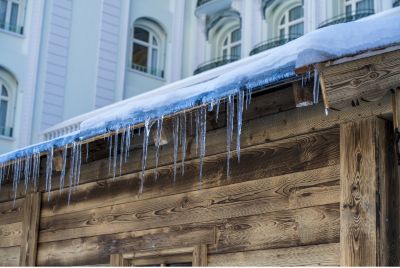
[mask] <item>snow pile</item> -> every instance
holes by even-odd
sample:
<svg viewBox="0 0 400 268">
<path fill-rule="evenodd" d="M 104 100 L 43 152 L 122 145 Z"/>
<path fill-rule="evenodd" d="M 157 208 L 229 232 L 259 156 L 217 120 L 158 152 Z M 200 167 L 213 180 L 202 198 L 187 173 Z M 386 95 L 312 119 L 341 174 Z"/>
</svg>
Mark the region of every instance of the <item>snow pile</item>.
<svg viewBox="0 0 400 268">
<path fill-rule="evenodd" d="M 340 24 L 316 30 L 286 44 L 205 73 L 177 82 L 95 111 L 98 115 L 82 122 L 78 131 L 56 139 L 38 144 L 0 156 L 0 183 L 4 178 L 6 173 L 12 169 L 16 188 L 21 177 L 25 177 L 25 183 L 29 183 L 29 177 L 33 177 L 35 186 L 38 172 L 40 153 L 44 152 L 48 154 L 46 174 L 46 190 L 51 191 L 53 149 L 62 149 L 63 165 L 59 183 L 64 184 L 67 154 L 67 148 L 72 147 L 70 155 L 70 185 L 76 185 L 79 181 L 82 147 L 86 139 L 108 133 L 110 172 L 115 178 L 118 154 L 120 170 L 123 162 L 123 153 L 125 163 L 129 152 L 129 147 L 135 125 L 144 123 L 142 167 L 142 187 L 143 185 L 143 175 L 146 165 L 148 138 L 152 126 L 156 125 L 157 140 L 161 136 L 163 118 L 175 114 L 173 121 L 175 176 L 176 170 L 178 143 L 181 147 L 183 164 L 186 151 L 186 117 L 195 118 L 196 132 L 196 142 L 201 163 L 205 153 L 206 125 L 206 112 L 215 109 L 218 116 L 220 100 L 225 99 L 227 107 L 227 137 L 228 165 L 227 176 L 229 176 L 229 164 L 235 111 L 237 124 L 237 142 L 236 149 L 240 158 L 240 138 L 243 107 L 249 104 L 252 90 L 257 87 L 270 85 L 295 76 L 295 68 L 311 65 L 321 62 L 359 53 L 363 51 L 387 47 L 400 43 L 400 7 L 357 21 L 344 24 Z M 156 144 L 158 153 L 159 139 Z M 233 99 L 237 99 L 237 108 Z M 202 166 L 200 168 L 200 179 Z"/>
</svg>

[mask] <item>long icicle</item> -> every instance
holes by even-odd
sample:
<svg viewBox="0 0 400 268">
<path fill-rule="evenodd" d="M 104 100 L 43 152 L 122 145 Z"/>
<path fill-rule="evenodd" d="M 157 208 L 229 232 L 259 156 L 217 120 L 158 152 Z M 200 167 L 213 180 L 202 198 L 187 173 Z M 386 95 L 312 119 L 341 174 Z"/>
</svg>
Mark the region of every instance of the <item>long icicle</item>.
<svg viewBox="0 0 400 268">
<path fill-rule="evenodd" d="M 244 98 L 245 94 L 244 91 L 240 90 L 238 93 L 237 102 L 237 143 L 236 147 L 237 155 L 238 162 L 240 162 L 240 157 L 241 139 L 241 134 L 242 124 L 243 114 Z"/>
<path fill-rule="evenodd" d="M 64 181 L 66 172 L 66 168 L 67 154 L 68 148 L 66 144 L 64 147 L 64 149 L 62 155 L 62 167 L 60 177 L 60 189 L 59 193 L 61 194 L 63 192 L 64 186 Z"/>
<path fill-rule="evenodd" d="M 173 125 L 173 180 L 174 184 L 176 180 L 177 160 L 179 144 L 179 116 L 175 116 L 172 121 Z"/>
<path fill-rule="evenodd" d="M 113 163 L 113 179 L 115 179 L 116 175 L 117 158 L 118 152 L 118 130 L 117 130 L 114 136 L 114 146 Z"/>
<path fill-rule="evenodd" d="M 200 165 L 199 184 L 200 189 L 202 185 L 203 167 L 203 163 L 206 152 L 206 145 L 207 121 L 207 108 L 208 107 L 204 106 L 200 108 L 200 150 L 199 154 L 200 160 Z"/>
<path fill-rule="evenodd" d="M 181 166 L 182 173 L 182 177 L 184 174 L 184 169 L 186 154 L 186 145 L 187 147 L 186 140 L 186 114 L 184 111 L 181 116 L 181 145 L 182 163 L 182 168 Z"/>
<path fill-rule="evenodd" d="M 154 171 L 155 176 L 155 180 L 157 180 L 158 176 L 158 172 L 159 156 L 159 152 L 161 140 L 162 130 L 163 120 L 163 116 L 157 120 L 156 140 L 155 144 L 156 146 L 156 151 L 155 168 L 155 173 Z"/>
<path fill-rule="evenodd" d="M 143 144 L 142 165 L 142 168 L 140 180 L 140 189 L 139 191 L 140 195 L 143 191 L 144 183 L 144 175 L 146 167 L 147 156 L 148 144 L 148 140 L 151 127 L 150 120 L 146 118 L 144 127 Z"/>
<path fill-rule="evenodd" d="M 46 178 L 48 197 L 48 202 L 50 199 L 52 184 L 52 180 L 53 162 L 53 147 L 51 147 L 48 152 L 47 157 L 47 163 L 46 174 Z"/>
<path fill-rule="evenodd" d="M 227 100 L 227 106 L 226 110 L 227 116 L 226 114 L 227 122 L 227 141 L 226 139 L 227 145 L 227 176 L 229 179 L 230 175 L 230 168 L 231 148 L 231 144 L 233 136 L 233 130 L 234 110 L 234 96 L 230 95 Z"/>
</svg>

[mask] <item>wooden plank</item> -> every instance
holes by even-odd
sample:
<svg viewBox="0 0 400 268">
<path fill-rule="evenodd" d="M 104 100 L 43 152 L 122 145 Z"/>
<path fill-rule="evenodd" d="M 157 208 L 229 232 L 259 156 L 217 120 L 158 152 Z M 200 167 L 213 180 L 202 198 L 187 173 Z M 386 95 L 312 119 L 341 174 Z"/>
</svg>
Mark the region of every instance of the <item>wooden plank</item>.
<svg viewBox="0 0 400 268">
<path fill-rule="evenodd" d="M 134 266 L 167 266 L 168 263 L 170 267 L 171 266 L 178 266 L 175 264 L 188 264 L 188 265 L 192 263 L 192 254 L 183 254 L 185 255 L 181 255 L 159 256 L 155 256 L 146 258 L 142 258 L 130 260 L 130 263 Z"/>
<path fill-rule="evenodd" d="M 381 98 L 390 90 L 399 86 L 400 74 L 400 50 L 397 50 L 349 62 L 324 67 L 322 71 L 325 79 L 326 93 L 329 107 L 339 109 L 351 106 L 351 101 L 356 102 L 360 100 L 375 101 Z"/>
<path fill-rule="evenodd" d="M 23 213 L 23 207 L 24 199 L 18 199 L 14 201 L 4 202 L 0 203 L 0 225 L 1 225 L 20 222 L 22 221 Z M 3 191 L 1 191 L 2 193 L 3 195 Z"/>
<path fill-rule="evenodd" d="M 392 100 L 393 118 L 393 123 L 395 130 L 400 131 L 400 84 L 399 87 L 395 89 L 394 90 Z"/>
<path fill-rule="evenodd" d="M 331 111 L 328 116 L 325 116 L 324 108 L 322 104 L 315 106 L 292 110 L 266 117 L 262 117 L 251 120 L 244 121 L 242 132 L 242 148 L 277 140 L 337 126 L 341 123 L 359 119 L 374 115 L 379 115 L 391 113 L 392 109 L 391 104 L 391 96 L 388 96 L 380 101 L 371 103 L 362 103 L 358 106 L 342 112 L 336 111 Z M 108 172 L 108 164 L 107 151 L 102 147 L 96 151 L 96 155 L 103 155 L 104 159 L 96 161 L 83 165 L 81 176 L 81 184 L 91 182 L 112 177 Z M 221 138 L 226 136 L 226 128 L 221 128 L 207 132 L 207 148 L 206 152 L 208 156 L 218 154 L 226 151 L 225 142 L 221 142 Z M 131 154 L 128 163 L 123 165 L 122 174 L 128 174 L 141 171 L 140 161 L 133 161 L 141 158 L 141 150 L 135 149 Z M 171 164 L 173 161 L 171 152 L 172 150 L 172 145 L 164 145 L 160 152 L 160 167 Z M 2 186 L 3 195 L 0 195 L 0 201 L 12 200 L 13 196 L 12 191 L 12 185 L 8 184 Z M 192 138 L 188 138 L 188 147 L 187 158 L 188 160 L 197 158 L 195 151 L 195 145 Z M 148 159 L 148 169 L 154 168 L 155 158 L 155 149 L 149 146 Z M 58 181 L 58 175 L 54 173 L 53 180 L 53 189 L 57 189 Z M 22 185 L 18 190 L 17 197 L 24 196 L 24 188 Z"/>
<path fill-rule="evenodd" d="M 122 254 L 111 254 L 110 257 L 110 266 L 115 267 L 125 267 L 129 266 L 129 261 L 123 258 Z"/>
<path fill-rule="evenodd" d="M 241 153 L 241 160 L 238 164 L 235 153 L 231 162 L 231 171 L 230 180 L 226 179 L 226 153 L 204 158 L 202 189 L 206 189 L 219 186 L 296 172 L 339 164 L 339 129 L 337 128 L 263 144 L 243 149 Z M 154 170 L 148 170 L 145 174 L 144 192 L 139 196 L 138 195 L 141 172 L 134 173 L 115 180 L 111 179 L 79 186 L 73 194 L 70 204 L 68 206 L 68 191 L 64 191 L 60 196 L 58 192 L 52 194 L 55 198 L 47 203 L 47 194 L 44 194 L 43 200 L 42 217 L 46 217 L 105 206 L 103 201 L 107 199 L 107 206 L 160 197 L 168 195 L 198 190 L 199 160 L 186 161 L 184 176 L 178 175 L 176 182 L 172 184 L 173 172 L 173 165 L 163 167 L 158 169 L 158 178 L 156 183 L 154 179 Z M 259 160 L 254 162 L 255 157 Z"/>
<path fill-rule="evenodd" d="M 306 84 L 302 85 L 303 82 L 297 81 L 292 84 L 293 86 L 293 94 L 296 107 L 304 107 L 308 106 L 313 105 L 313 89 L 311 83 Z"/>
<path fill-rule="evenodd" d="M 124 258 L 141 258 L 156 255 L 184 254 L 192 251 L 177 251 L 175 247 L 180 250 L 183 245 L 209 244 L 208 249 L 210 253 L 216 253 L 276 248 L 339 242 L 339 194 L 337 194 L 337 200 L 335 204 L 284 211 L 270 212 L 265 214 L 204 222 L 198 222 L 191 224 L 151 230 L 99 236 L 44 243 L 39 244 L 38 265 L 52 265 L 56 266 L 63 265 L 92 265 L 108 261 L 103 257 L 119 250 L 126 253 Z M 200 230 L 211 230 L 217 228 L 215 246 L 208 235 L 201 236 Z M 153 244 L 158 248 L 170 245 L 171 250 L 167 248 L 148 250 Z"/>
<path fill-rule="evenodd" d="M 0 247 L 9 247 L 20 246 L 21 244 L 22 227 L 22 223 L 20 221 L 16 223 L 1 225 L 0 226 Z"/>
<path fill-rule="evenodd" d="M 393 182 L 393 155 L 390 155 L 390 136 L 392 132 L 384 120 L 373 117 L 371 118 L 346 124 L 341 127 L 341 256 L 341 265 L 350 266 L 369 266 L 388 265 L 391 251 L 393 236 L 397 234 L 397 226 L 390 225 L 398 222 L 397 216 L 390 214 L 389 210 L 393 209 L 392 205 L 398 206 L 398 189 L 390 189 L 390 186 L 397 185 L 398 182 Z M 393 220 L 388 224 L 389 219 Z"/>
<path fill-rule="evenodd" d="M 18 266 L 19 262 L 20 254 L 20 247 L 18 246 L 14 247 L 4 248 L 0 248 L 0 266 Z"/>
<path fill-rule="evenodd" d="M 208 256 L 208 262 L 209 266 L 286 266 L 339 266 L 339 243 L 334 243 L 332 244 L 324 244 L 308 246 L 276 249 L 251 251 L 239 252 L 223 254 L 212 254 Z"/>
<path fill-rule="evenodd" d="M 40 215 L 41 197 L 41 192 L 37 193 L 33 193 L 27 194 L 25 198 L 24 211 L 24 216 L 22 224 L 22 230 L 23 230 L 21 242 L 20 261 L 20 266 L 35 266 L 36 262 L 38 234 L 39 228 Z"/>
<path fill-rule="evenodd" d="M 203 244 L 202 245 L 198 245 L 194 247 L 193 254 L 193 260 L 192 265 L 196 267 L 203 267 L 208 266 L 207 251 L 207 245 Z"/>
<path fill-rule="evenodd" d="M 62 214 L 51 217 L 42 217 L 41 222 L 40 242 L 45 242 L 111 233 L 139 230 L 149 228 L 153 228 L 219 219 L 260 214 L 273 211 L 286 210 L 298 205 L 292 204 L 290 200 L 299 200 L 290 196 L 296 194 L 294 190 L 300 187 L 304 189 L 308 188 L 308 193 L 304 195 L 308 201 L 299 203 L 313 206 L 337 202 L 337 195 L 329 188 L 329 182 L 336 181 L 337 177 L 326 176 L 326 174 L 321 174 L 319 169 L 252 181 L 186 193 L 151 199 L 98 208 L 88 211 L 82 211 L 66 214 Z M 321 200 L 321 188 L 326 189 L 326 197 Z M 318 192 L 317 196 L 313 195 L 314 190 Z"/>
</svg>

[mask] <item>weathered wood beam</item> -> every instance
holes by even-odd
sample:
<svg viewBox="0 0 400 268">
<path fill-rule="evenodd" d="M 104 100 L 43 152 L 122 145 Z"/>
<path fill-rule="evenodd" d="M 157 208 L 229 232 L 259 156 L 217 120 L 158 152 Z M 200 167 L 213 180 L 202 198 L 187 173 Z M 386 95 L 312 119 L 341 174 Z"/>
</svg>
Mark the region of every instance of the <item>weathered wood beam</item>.
<svg viewBox="0 0 400 268">
<path fill-rule="evenodd" d="M 357 105 L 362 101 L 375 101 L 380 99 L 390 90 L 399 86 L 400 74 L 400 49 L 348 62 L 332 64 L 331 62 L 323 64 L 319 64 L 318 67 L 323 72 L 324 84 L 326 88 L 326 104 L 331 108 L 340 110 L 353 105 Z"/>
<path fill-rule="evenodd" d="M 393 201 L 398 198 L 391 188 L 393 181 L 393 167 L 392 163 L 393 157 L 390 150 L 391 145 L 390 138 L 392 134 L 387 121 L 374 117 L 341 125 L 340 141 L 341 161 L 341 237 L 340 241 L 341 257 L 341 265 L 348 266 L 370 266 L 389 265 L 390 253 L 398 246 L 392 241 L 397 233 L 397 217 L 390 212 Z"/>
<path fill-rule="evenodd" d="M 128 260 L 124 258 L 122 254 L 111 254 L 110 257 L 110 266 L 115 267 L 125 267 L 129 266 L 129 262 Z"/>
<path fill-rule="evenodd" d="M 21 242 L 20 259 L 19 266 L 35 266 L 36 263 L 37 251 L 38 233 L 40 217 L 41 197 L 41 192 L 27 194 L 25 198 L 24 209 L 24 215 L 22 223 L 22 230 L 23 230 Z"/>
<path fill-rule="evenodd" d="M 294 98 L 295 104 L 297 108 L 313 105 L 313 89 L 310 82 L 305 85 L 302 85 L 302 83 L 298 81 L 292 83 L 292 85 Z"/>
<path fill-rule="evenodd" d="M 193 254 L 193 258 L 192 265 L 195 267 L 203 267 L 208 266 L 207 251 L 207 245 L 203 244 L 202 245 L 198 245 L 194 247 Z"/>
</svg>

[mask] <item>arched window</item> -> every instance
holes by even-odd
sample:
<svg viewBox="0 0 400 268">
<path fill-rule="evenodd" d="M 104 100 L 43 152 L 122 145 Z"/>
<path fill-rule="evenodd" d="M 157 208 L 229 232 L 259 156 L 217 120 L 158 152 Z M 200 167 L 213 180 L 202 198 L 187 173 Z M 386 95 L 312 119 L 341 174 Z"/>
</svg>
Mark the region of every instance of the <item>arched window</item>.
<svg viewBox="0 0 400 268">
<path fill-rule="evenodd" d="M 237 28 L 232 31 L 228 32 L 228 33 L 225 37 L 223 43 L 222 42 L 221 54 L 223 58 L 227 58 L 229 56 L 239 58 L 241 57 L 241 32 L 240 28 Z"/>
<path fill-rule="evenodd" d="M 304 12 L 302 4 L 297 6 L 287 10 L 288 11 L 284 12 L 279 21 L 279 23 L 278 30 L 280 39 L 286 39 L 292 40 L 304 34 Z"/>
<path fill-rule="evenodd" d="M 23 33 L 23 23 L 24 17 L 22 12 L 24 8 L 25 2 L 24 0 L 0 0 L 0 29 L 2 29 L 13 32 L 21 34 Z"/>
<path fill-rule="evenodd" d="M 135 24 L 133 32 L 132 64 L 132 68 L 136 70 L 160 77 L 164 77 L 164 72 L 163 68 L 164 64 L 163 56 L 164 52 L 164 46 L 165 40 L 163 32 L 161 29 L 156 29 L 160 27 L 153 22 L 142 19 L 143 20 L 138 20 Z"/>
<path fill-rule="evenodd" d="M 5 85 L 0 82 L 0 86 L 1 90 L 0 95 L 0 135 L 6 135 L 7 120 L 7 116 L 9 108 L 10 98 L 8 91 Z"/>
<path fill-rule="evenodd" d="M 344 0 L 344 4 L 346 16 L 356 15 L 367 11 L 374 10 L 374 5 L 373 0 Z"/>
</svg>

